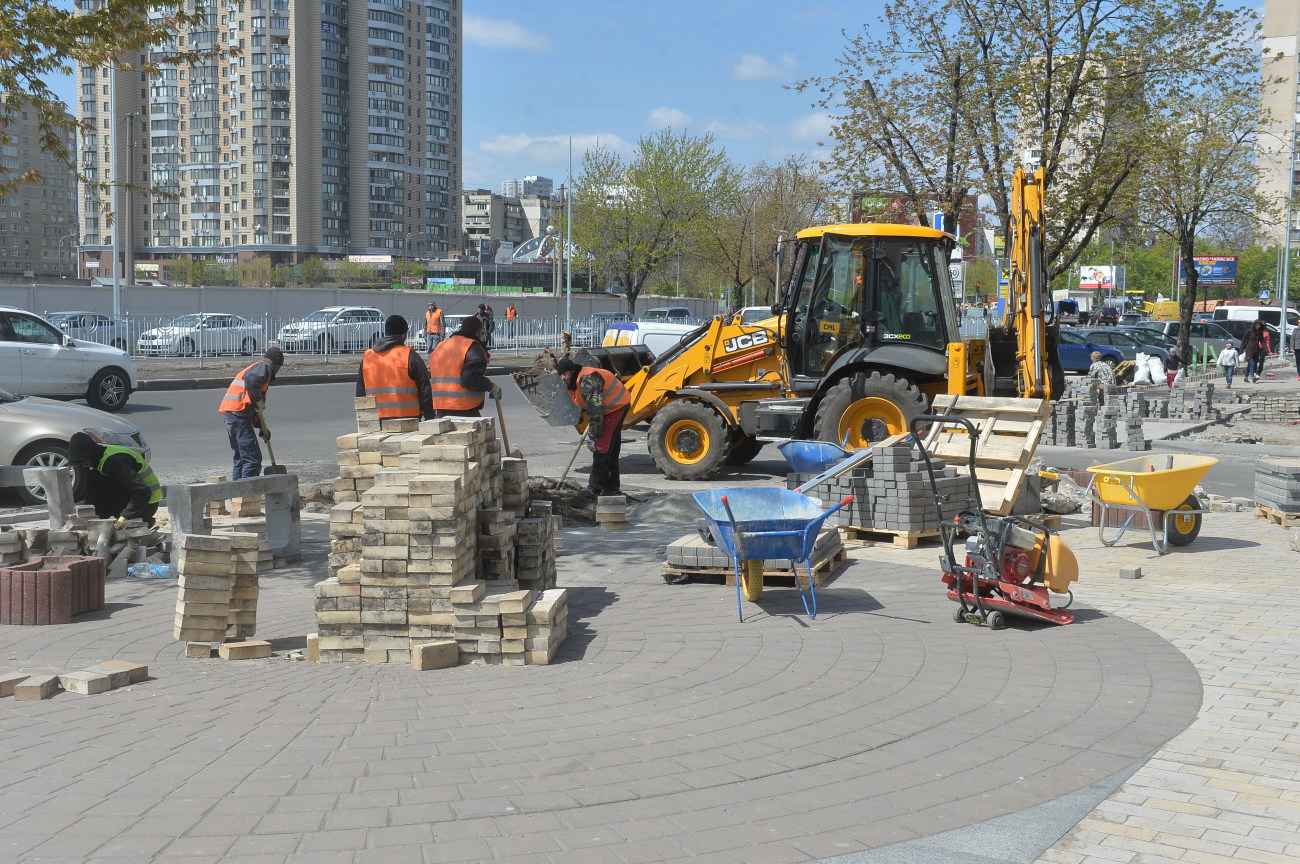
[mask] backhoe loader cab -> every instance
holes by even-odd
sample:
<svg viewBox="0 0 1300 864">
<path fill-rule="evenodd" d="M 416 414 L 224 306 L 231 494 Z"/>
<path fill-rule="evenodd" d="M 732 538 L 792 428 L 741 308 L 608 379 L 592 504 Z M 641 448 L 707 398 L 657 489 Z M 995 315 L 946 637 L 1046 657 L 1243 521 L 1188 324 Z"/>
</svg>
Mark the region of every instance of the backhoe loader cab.
<svg viewBox="0 0 1300 864">
<path fill-rule="evenodd" d="M 947 262 L 955 241 L 950 235 L 925 227 L 889 224 L 850 224 L 811 228 L 798 233 L 790 282 L 780 306 L 787 316 L 784 344 L 790 390 L 801 395 L 796 399 L 766 400 L 741 416 L 755 427 L 751 433 L 763 438 L 813 437 L 857 447 L 906 430 L 909 419 L 927 406 L 926 395 L 947 390 L 948 344 L 960 339 Z"/>
</svg>

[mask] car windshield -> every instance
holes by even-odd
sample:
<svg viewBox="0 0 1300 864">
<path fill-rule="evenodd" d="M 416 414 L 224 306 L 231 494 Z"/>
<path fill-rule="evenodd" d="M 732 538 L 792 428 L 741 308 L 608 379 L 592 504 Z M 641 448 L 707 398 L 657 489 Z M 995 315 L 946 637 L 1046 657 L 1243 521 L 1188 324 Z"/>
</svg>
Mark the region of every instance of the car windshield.
<svg viewBox="0 0 1300 864">
<path fill-rule="evenodd" d="M 196 314 L 187 314 L 174 319 L 166 326 L 177 327 L 191 327 L 197 325 L 203 316 Z"/>
<path fill-rule="evenodd" d="M 303 321 L 308 322 L 327 321 L 333 318 L 338 312 L 330 310 L 318 310 L 306 316 Z"/>
</svg>

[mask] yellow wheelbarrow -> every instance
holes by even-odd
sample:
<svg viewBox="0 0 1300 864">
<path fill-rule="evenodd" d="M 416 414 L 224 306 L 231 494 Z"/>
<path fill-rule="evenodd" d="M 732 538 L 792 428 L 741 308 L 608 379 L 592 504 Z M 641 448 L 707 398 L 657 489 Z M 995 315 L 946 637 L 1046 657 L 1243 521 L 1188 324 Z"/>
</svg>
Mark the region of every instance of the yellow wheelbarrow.
<svg viewBox="0 0 1300 864">
<path fill-rule="evenodd" d="M 1089 497 L 1100 506 L 1099 540 L 1108 547 L 1116 544 L 1131 526 L 1138 512 L 1145 515 L 1152 542 L 1157 552 L 1162 555 L 1168 553 L 1170 545 L 1185 546 L 1193 542 L 1200 532 L 1203 514 L 1208 512 L 1194 494 L 1195 488 L 1204 476 L 1219 460 L 1212 457 L 1183 454 L 1161 454 L 1088 467 L 1087 471 L 1093 475 L 1086 490 Z M 1130 512 L 1113 536 L 1107 538 L 1111 510 Z"/>
</svg>

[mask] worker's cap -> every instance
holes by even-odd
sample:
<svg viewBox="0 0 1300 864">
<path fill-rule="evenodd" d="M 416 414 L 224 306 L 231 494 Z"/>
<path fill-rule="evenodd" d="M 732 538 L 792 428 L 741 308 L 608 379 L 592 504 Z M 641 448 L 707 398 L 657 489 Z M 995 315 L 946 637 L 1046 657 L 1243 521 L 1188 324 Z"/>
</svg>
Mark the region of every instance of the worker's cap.
<svg viewBox="0 0 1300 864">
<path fill-rule="evenodd" d="M 485 303 L 482 303 L 478 304 L 477 308 L 481 310 L 485 310 L 486 309 L 486 305 Z"/>
<path fill-rule="evenodd" d="M 579 371 L 582 367 L 571 358 L 566 356 L 559 360 L 556 367 L 556 372 L 562 375 L 570 371 Z"/>
<path fill-rule="evenodd" d="M 263 355 L 265 359 L 275 366 L 283 366 L 285 358 L 283 351 L 275 347 L 268 347 Z"/>
<path fill-rule="evenodd" d="M 99 445 L 90 435 L 84 432 L 77 432 L 70 437 L 68 448 L 68 458 L 70 462 L 77 463 L 85 461 L 94 461 L 99 455 Z"/>
<path fill-rule="evenodd" d="M 386 335 L 400 335 L 408 333 L 409 329 L 409 325 L 405 318 L 399 315 L 391 315 L 385 320 L 384 329 Z"/>
<path fill-rule="evenodd" d="M 431 301 L 433 300 L 429 301 L 428 305 L 432 307 L 437 305 L 436 304 L 435 301 Z"/>
</svg>

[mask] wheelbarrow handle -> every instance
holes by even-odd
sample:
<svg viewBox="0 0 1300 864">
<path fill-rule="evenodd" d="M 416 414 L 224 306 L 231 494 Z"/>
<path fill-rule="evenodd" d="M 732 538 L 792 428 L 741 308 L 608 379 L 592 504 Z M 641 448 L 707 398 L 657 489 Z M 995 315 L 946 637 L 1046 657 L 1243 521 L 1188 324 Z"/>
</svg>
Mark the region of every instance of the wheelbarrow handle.
<svg viewBox="0 0 1300 864">
<path fill-rule="evenodd" d="M 733 526 L 737 524 L 736 520 L 729 504 L 728 496 L 723 495 L 720 496 L 720 500 Z"/>
<path fill-rule="evenodd" d="M 855 500 L 855 496 L 851 494 L 846 496 L 836 504 L 823 512 L 822 520 L 840 509 Z"/>
</svg>

